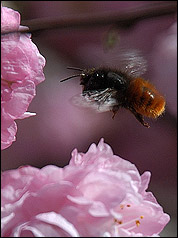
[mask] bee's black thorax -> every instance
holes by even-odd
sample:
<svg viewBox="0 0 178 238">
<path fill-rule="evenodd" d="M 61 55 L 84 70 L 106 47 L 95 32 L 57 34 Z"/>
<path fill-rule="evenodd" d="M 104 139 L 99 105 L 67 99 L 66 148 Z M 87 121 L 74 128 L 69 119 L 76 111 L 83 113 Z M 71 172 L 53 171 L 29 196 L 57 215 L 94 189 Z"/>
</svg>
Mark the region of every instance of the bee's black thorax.
<svg viewBox="0 0 178 238">
<path fill-rule="evenodd" d="M 117 90 L 121 92 L 126 90 L 128 84 L 127 79 L 125 74 L 119 71 L 105 68 L 100 68 L 96 69 L 95 68 L 88 70 L 84 70 L 81 76 L 81 85 L 83 85 L 83 89 L 84 91 L 95 90 L 100 90 L 108 88 L 112 88 Z"/>
</svg>

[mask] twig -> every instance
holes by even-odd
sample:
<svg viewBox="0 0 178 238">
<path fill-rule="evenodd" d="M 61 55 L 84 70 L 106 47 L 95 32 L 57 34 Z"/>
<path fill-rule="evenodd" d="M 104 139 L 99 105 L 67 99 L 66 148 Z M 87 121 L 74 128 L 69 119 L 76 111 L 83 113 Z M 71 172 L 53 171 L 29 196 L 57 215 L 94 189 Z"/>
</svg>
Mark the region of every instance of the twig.
<svg viewBox="0 0 178 238">
<path fill-rule="evenodd" d="M 127 9 L 127 12 L 108 12 L 92 14 L 88 14 L 77 16 L 71 16 L 56 18 L 42 18 L 24 21 L 21 24 L 29 27 L 29 29 L 22 29 L 18 31 L 13 31 L 3 32 L 0 34 L 6 34 L 18 32 L 23 33 L 32 33 L 38 31 L 53 29 L 82 28 L 94 27 L 110 25 L 114 24 L 118 27 L 122 27 L 124 28 L 132 26 L 139 21 L 150 18 L 158 17 L 175 14 L 177 11 L 177 1 L 170 1 L 172 2 L 166 1 L 168 2 L 161 2 L 148 5 L 141 8 L 135 8 Z"/>
</svg>

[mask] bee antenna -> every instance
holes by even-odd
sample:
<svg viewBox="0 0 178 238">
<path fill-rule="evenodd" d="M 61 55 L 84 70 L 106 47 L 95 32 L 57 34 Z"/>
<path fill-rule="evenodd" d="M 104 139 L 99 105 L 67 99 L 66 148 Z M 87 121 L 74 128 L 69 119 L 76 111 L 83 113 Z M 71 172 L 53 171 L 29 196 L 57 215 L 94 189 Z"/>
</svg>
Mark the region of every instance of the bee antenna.
<svg viewBox="0 0 178 238">
<path fill-rule="evenodd" d="M 76 74 L 78 75 L 73 75 L 62 80 L 59 81 L 62 82 L 63 82 L 72 78 L 81 76 L 81 74 Z"/>
<path fill-rule="evenodd" d="M 83 69 L 75 67 L 67 67 L 67 69 L 77 70 L 82 71 L 83 71 Z"/>
</svg>

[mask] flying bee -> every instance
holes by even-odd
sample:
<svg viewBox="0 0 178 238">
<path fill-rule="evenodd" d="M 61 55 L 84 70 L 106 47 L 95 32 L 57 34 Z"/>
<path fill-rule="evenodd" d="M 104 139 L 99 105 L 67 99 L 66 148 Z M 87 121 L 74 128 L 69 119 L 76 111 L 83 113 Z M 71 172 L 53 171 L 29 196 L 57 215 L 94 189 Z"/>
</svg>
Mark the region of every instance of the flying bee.
<svg viewBox="0 0 178 238">
<path fill-rule="evenodd" d="M 133 57 L 131 57 L 130 64 L 127 65 L 124 71 L 113 68 L 107 67 L 102 67 L 86 69 L 82 69 L 73 67 L 68 68 L 79 71 L 81 73 L 65 78 L 59 82 L 62 82 L 75 77 L 80 77 L 80 85 L 82 85 L 83 89 L 81 94 L 73 97 L 73 103 L 80 106 L 90 107 L 94 109 L 99 112 L 112 111 L 113 113 L 113 119 L 120 107 L 130 110 L 130 111 L 142 125 L 148 128 L 150 127 L 148 123 L 144 121 L 144 117 L 156 118 L 160 116 L 165 110 L 165 100 L 164 98 L 151 83 L 138 76 L 138 72 L 141 72 L 137 68 L 135 71 L 135 64 L 133 61 Z M 141 62 L 139 57 L 139 64 Z M 138 56 L 137 58 L 137 64 L 138 62 Z M 144 64 L 144 69 L 146 68 Z"/>
</svg>

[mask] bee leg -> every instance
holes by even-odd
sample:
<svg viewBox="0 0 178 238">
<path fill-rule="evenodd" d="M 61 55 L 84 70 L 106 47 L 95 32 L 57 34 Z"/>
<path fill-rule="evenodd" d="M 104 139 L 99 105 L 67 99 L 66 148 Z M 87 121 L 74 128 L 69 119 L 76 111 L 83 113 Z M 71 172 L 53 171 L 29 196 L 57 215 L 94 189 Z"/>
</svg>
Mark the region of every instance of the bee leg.
<svg viewBox="0 0 178 238">
<path fill-rule="evenodd" d="M 129 107 L 130 110 L 134 115 L 139 122 L 144 126 L 148 128 L 150 127 L 148 123 L 145 122 L 143 116 L 135 111 L 134 109 L 130 108 Z"/>
<path fill-rule="evenodd" d="M 111 111 L 113 112 L 113 114 L 112 118 L 113 120 L 119 108 L 120 107 L 116 106 L 114 107 L 113 107 Z"/>
</svg>

